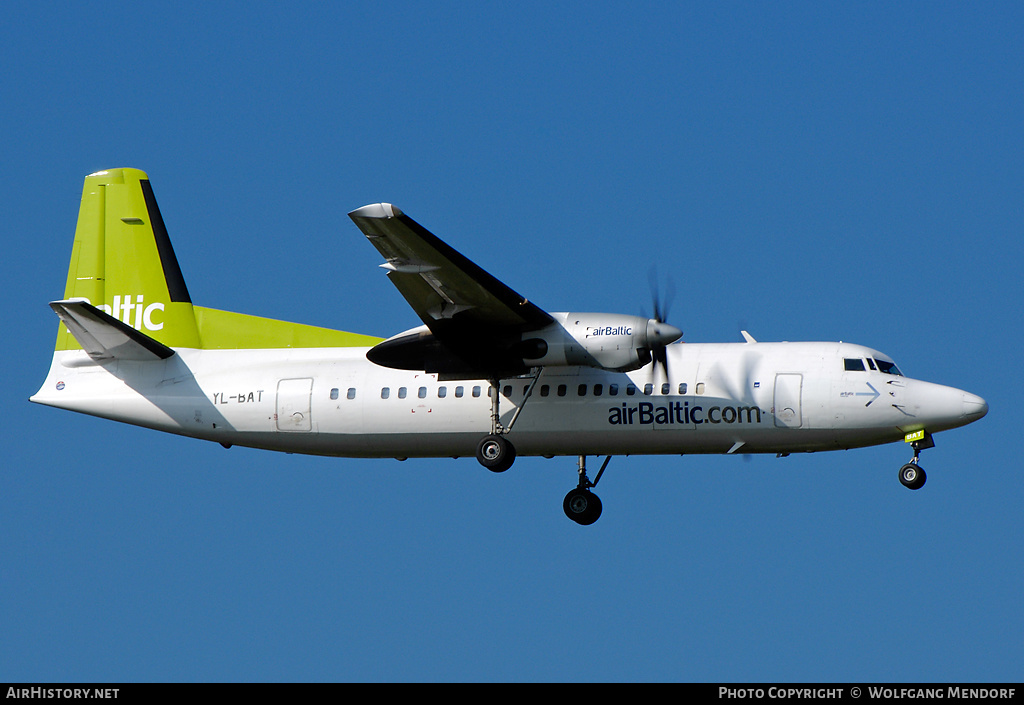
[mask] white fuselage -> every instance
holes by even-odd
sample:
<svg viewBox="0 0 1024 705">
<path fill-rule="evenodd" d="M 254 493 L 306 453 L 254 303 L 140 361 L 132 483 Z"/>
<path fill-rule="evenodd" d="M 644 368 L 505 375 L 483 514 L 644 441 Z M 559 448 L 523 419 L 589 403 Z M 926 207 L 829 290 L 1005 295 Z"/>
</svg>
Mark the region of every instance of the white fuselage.
<svg viewBox="0 0 1024 705">
<path fill-rule="evenodd" d="M 967 392 L 880 371 L 873 362 L 889 358 L 867 347 L 841 343 L 741 343 L 737 344 L 681 344 L 668 346 L 668 380 L 656 365 L 624 374 L 583 367 L 545 367 L 509 435 L 519 455 L 577 455 L 735 453 L 783 453 L 842 449 L 899 441 L 909 432 L 924 429 L 931 433 L 963 425 L 985 415 L 985 401 Z M 96 363 L 81 351 L 56 352 L 49 375 L 32 401 L 155 429 L 229 444 L 308 454 L 359 457 L 417 457 L 472 456 L 477 443 L 492 428 L 487 380 L 439 380 L 437 375 L 383 368 L 365 360 L 366 348 L 314 348 L 310 349 L 217 350 L 177 349 L 177 354 L 164 361 Z M 506 427 L 524 399 L 531 377 L 501 381 L 500 420 Z M 846 371 L 844 359 L 865 360 L 864 370 Z"/>
</svg>

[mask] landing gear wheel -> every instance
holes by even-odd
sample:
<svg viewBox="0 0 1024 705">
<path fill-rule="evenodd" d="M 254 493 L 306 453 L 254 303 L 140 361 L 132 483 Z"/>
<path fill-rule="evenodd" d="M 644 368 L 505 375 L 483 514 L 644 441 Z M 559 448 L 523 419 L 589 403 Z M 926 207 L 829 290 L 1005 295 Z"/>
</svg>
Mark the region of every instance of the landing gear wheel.
<svg viewBox="0 0 1024 705">
<path fill-rule="evenodd" d="M 899 478 L 901 483 L 906 487 L 913 490 L 917 490 L 925 484 L 926 480 L 926 473 L 915 463 L 907 463 L 900 469 Z"/>
<path fill-rule="evenodd" d="M 493 472 L 503 472 L 510 468 L 516 457 L 515 447 L 502 435 L 492 434 L 482 439 L 477 447 L 476 456 L 479 463 Z"/>
<path fill-rule="evenodd" d="M 567 494 L 563 502 L 563 508 L 567 517 L 581 525 L 590 525 L 597 521 L 602 511 L 602 505 L 600 499 L 594 494 L 588 490 L 580 488 L 575 488 Z"/>
</svg>

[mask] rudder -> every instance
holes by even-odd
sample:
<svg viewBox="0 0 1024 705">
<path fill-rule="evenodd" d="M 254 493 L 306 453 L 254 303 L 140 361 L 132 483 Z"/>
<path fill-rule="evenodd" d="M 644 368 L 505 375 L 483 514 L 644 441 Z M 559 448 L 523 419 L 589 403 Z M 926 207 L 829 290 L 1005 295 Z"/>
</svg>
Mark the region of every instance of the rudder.
<svg viewBox="0 0 1024 705">
<path fill-rule="evenodd" d="M 64 296 L 64 300 L 85 299 L 106 313 L 169 347 L 200 347 L 200 339 L 192 304 L 147 175 L 139 169 L 123 168 L 97 172 L 86 176 Z M 61 323 L 56 346 L 57 350 L 80 349 L 78 342 Z"/>
</svg>

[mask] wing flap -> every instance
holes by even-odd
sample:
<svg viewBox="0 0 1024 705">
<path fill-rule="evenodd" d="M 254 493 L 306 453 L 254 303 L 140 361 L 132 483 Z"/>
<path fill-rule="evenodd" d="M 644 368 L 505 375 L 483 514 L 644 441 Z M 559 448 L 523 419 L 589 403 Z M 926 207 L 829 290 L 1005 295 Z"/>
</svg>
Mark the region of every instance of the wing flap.
<svg viewBox="0 0 1024 705">
<path fill-rule="evenodd" d="M 113 360 L 149 361 L 166 359 L 175 354 L 174 350 L 120 321 L 83 300 L 63 300 L 49 303 L 51 307 L 85 351 L 96 361 Z"/>
</svg>

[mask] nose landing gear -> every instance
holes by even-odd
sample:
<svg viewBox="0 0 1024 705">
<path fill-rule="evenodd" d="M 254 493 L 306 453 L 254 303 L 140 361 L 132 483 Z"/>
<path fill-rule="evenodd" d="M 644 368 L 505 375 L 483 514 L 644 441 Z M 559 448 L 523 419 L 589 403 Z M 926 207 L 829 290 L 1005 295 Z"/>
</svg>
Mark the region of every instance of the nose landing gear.
<svg viewBox="0 0 1024 705">
<path fill-rule="evenodd" d="M 934 447 L 934 442 L 930 433 L 923 431 L 913 435 L 917 438 L 910 442 L 914 451 L 914 456 L 910 462 L 902 466 L 899 472 L 899 480 L 907 489 L 915 490 L 919 489 L 925 484 L 927 477 L 925 472 L 918 464 L 919 455 L 923 450 Z"/>
<path fill-rule="evenodd" d="M 899 478 L 901 483 L 909 489 L 916 490 L 923 486 L 926 481 L 926 474 L 924 470 L 918 466 L 916 460 L 906 464 L 900 469 Z"/>
</svg>

